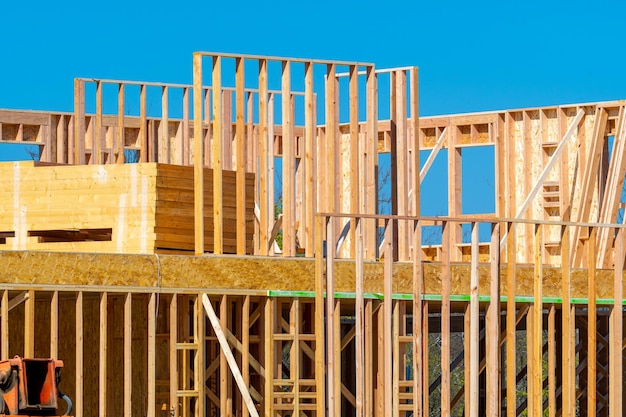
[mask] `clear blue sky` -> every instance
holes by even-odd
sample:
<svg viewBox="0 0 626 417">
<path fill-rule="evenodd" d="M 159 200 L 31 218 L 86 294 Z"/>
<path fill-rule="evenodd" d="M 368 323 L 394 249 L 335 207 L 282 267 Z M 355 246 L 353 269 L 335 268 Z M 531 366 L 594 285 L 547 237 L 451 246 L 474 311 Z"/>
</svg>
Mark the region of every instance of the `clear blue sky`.
<svg viewBox="0 0 626 417">
<path fill-rule="evenodd" d="M 191 82 L 191 53 L 197 50 L 321 58 L 374 62 L 379 67 L 419 65 L 421 115 L 441 114 L 626 98 L 626 89 L 623 20 L 626 15 L 626 2 L 620 1 L 448 1 L 315 1 L 214 1 L 110 0 L 104 3 L 69 0 L 61 2 L 35 0 L 28 2 L 3 2 L 0 37 L 3 41 L 0 63 L 0 108 L 10 108 L 72 111 L 72 77 L 85 77 L 183 82 Z"/>
</svg>

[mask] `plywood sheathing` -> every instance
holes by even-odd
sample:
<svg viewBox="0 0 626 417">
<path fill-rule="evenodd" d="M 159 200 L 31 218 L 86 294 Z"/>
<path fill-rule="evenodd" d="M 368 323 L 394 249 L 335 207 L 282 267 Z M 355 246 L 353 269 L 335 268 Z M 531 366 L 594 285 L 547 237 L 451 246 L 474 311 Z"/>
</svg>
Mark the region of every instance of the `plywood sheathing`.
<svg viewBox="0 0 626 417">
<path fill-rule="evenodd" d="M 146 289 L 159 287 L 165 291 L 226 290 L 234 292 L 278 290 L 299 291 L 315 291 L 315 266 L 313 260 L 251 257 L 219 256 L 194 257 L 170 255 L 120 255 L 6 251 L 0 253 L 0 281 L 9 287 L 35 284 L 41 286 L 59 285 L 129 287 Z M 336 260 L 335 265 L 335 291 L 353 292 L 356 287 L 354 262 Z M 413 282 L 413 266 L 409 263 L 395 263 L 393 269 L 393 293 L 412 294 Z M 364 267 L 364 292 L 382 293 L 383 264 L 379 262 L 365 262 Z M 451 294 L 468 295 L 470 273 L 468 264 L 452 264 L 451 269 Z M 543 267 L 543 297 L 561 297 L 560 268 Z M 440 294 L 441 266 L 435 262 L 424 266 L 425 294 Z M 533 296 L 532 280 L 533 267 L 518 265 L 516 269 L 517 279 L 516 296 Z M 597 270 L 597 298 L 612 298 L 613 270 Z M 571 275 L 572 298 L 587 297 L 587 270 L 573 269 Z M 479 294 L 488 294 L 490 270 L 486 264 L 479 267 Z M 501 268 L 502 294 L 506 293 L 506 263 Z"/>
</svg>

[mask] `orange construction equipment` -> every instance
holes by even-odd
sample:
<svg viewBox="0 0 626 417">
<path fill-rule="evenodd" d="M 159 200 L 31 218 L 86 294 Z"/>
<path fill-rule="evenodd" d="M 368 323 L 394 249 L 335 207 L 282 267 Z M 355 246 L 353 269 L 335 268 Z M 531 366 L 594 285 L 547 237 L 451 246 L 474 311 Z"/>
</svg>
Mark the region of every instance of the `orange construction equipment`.
<svg viewBox="0 0 626 417">
<path fill-rule="evenodd" d="M 67 405 L 67 410 L 64 415 L 70 415 L 72 408 L 72 401 L 58 389 L 60 381 L 60 371 L 63 366 L 62 360 L 21 358 L 17 356 L 12 359 L 0 361 L 0 417 L 9 415 L 14 416 L 59 416 L 58 398 L 63 399 Z"/>
</svg>

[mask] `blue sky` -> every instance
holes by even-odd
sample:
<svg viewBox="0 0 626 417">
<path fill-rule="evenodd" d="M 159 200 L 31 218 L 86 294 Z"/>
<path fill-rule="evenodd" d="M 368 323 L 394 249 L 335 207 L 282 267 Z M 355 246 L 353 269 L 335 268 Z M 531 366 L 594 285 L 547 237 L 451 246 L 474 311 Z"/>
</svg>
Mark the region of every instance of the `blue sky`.
<svg viewBox="0 0 626 417">
<path fill-rule="evenodd" d="M 610 1 L 525 1 L 521 2 L 413 1 L 390 0 L 383 2 L 322 0 L 314 2 L 282 1 L 132 1 L 110 0 L 104 3 L 69 0 L 62 3 L 35 0 L 28 2 L 3 2 L 0 29 L 2 44 L 0 72 L 0 108 L 11 108 L 68 111 L 72 110 L 72 81 L 75 76 L 86 77 L 181 82 L 191 82 L 191 53 L 198 50 L 336 59 L 373 62 L 379 67 L 418 65 L 420 69 L 420 102 L 422 115 L 441 114 L 626 98 L 626 87 L 623 24 L 626 2 Z"/>
</svg>

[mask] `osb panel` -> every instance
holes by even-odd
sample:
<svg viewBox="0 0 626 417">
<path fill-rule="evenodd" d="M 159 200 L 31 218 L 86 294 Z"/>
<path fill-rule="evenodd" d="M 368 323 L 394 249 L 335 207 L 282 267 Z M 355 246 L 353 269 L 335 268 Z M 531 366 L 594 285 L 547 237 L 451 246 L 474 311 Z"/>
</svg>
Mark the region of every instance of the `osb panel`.
<svg viewBox="0 0 626 417">
<path fill-rule="evenodd" d="M 0 252 L 0 282 L 11 284 L 39 284 L 90 285 L 146 287 L 148 292 L 160 284 L 164 290 L 197 289 L 238 291 L 261 290 L 315 291 L 315 263 L 313 259 L 295 258 L 272 258 L 225 256 L 204 256 L 200 257 L 171 255 L 116 255 L 24 252 Z M 356 288 L 354 261 L 335 261 L 335 283 L 337 291 L 354 292 Z M 395 263 L 393 269 L 393 293 L 412 293 L 413 264 L 408 263 Z M 367 262 L 365 266 L 365 292 L 383 293 L 383 262 Z M 469 294 L 469 264 L 464 263 L 451 265 L 452 294 Z M 544 296 L 561 297 L 562 269 L 544 267 Z M 437 263 L 424 263 L 426 293 L 441 294 L 441 266 Z M 532 296 L 533 267 L 519 265 L 517 269 L 517 295 Z M 573 270 L 571 274 L 572 288 L 571 297 L 587 297 L 587 270 Z M 597 280 L 598 298 L 612 298 L 613 274 L 612 270 L 599 270 Z M 488 294 L 489 268 L 486 264 L 480 264 L 480 294 Z M 506 265 L 501 265 L 501 292 L 506 294 Z"/>
</svg>

